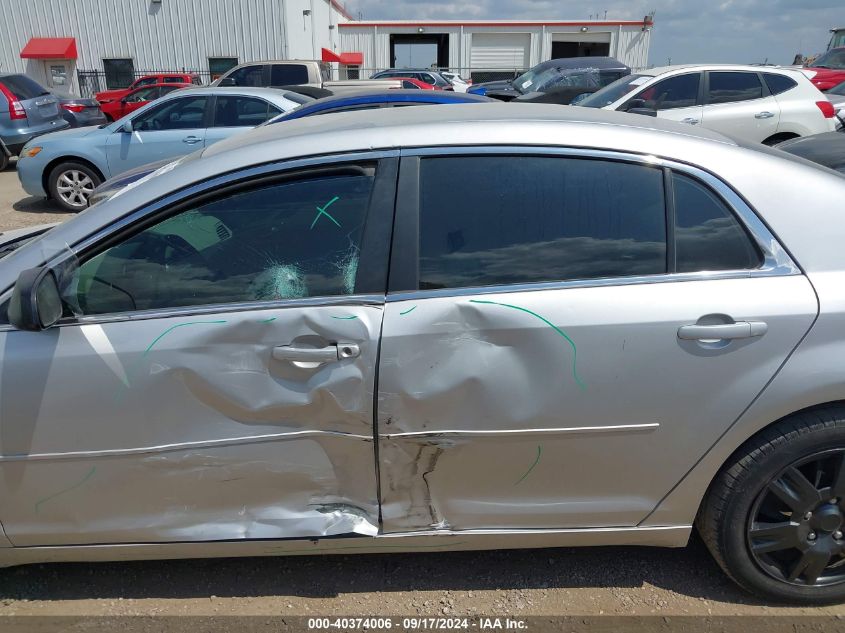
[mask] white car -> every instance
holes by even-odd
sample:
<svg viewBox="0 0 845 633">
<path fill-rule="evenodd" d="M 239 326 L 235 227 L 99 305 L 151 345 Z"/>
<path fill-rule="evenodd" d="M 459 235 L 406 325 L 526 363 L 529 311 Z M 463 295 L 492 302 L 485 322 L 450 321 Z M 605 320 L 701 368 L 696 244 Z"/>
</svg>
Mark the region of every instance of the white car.
<svg viewBox="0 0 845 633">
<path fill-rule="evenodd" d="M 726 65 L 688 65 L 648 69 L 622 78 L 579 102 L 578 106 L 601 108 L 649 115 L 707 128 L 738 138 L 770 145 L 793 138 L 836 130 L 835 112 L 831 104 L 802 72 L 782 68 Z"/>
<path fill-rule="evenodd" d="M 440 71 L 440 74 L 451 83 L 455 92 L 467 92 L 469 88 L 472 84 L 471 80 L 467 81 L 458 74 L 450 71 Z"/>
</svg>

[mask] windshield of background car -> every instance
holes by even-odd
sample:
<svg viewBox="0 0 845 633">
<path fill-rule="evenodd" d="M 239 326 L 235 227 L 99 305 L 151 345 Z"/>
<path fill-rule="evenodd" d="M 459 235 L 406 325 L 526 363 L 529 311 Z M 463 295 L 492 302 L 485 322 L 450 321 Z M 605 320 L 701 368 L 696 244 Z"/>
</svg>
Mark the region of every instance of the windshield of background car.
<svg viewBox="0 0 845 633">
<path fill-rule="evenodd" d="M 637 75 L 633 74 L 622 78 L 612 83 L 582 100 L 577 103 L 578 106 L 601 108 L 611 104 L 615 102 L 644 84 L 653 78 L 653 76 L 645 75 Z"/>
<path fill-rule="evenodd" d="M 558 75 L 558 70 L 552 67 L 537 71 L 532 69 L 515 78 L 512 82 L 513 87 L 524 94 L 530 92 L 540 90 L 536 87 L 543 81 L 548 81 L 549 78 Z"/>
<path fill-rule="evenodd" d="M 36 82 L 24 75 L 11 75 L 0 78 L 0 80 L 12 93 L 18 99 L 24 101 L 48 94 L 50 93 Z"/>
<path fill-rule="evenodd" d="M 845 70 L 845 49 L 838 49 L 829 51 L 821 56 L 813 62 L 808 65 L 809 68 L 825 68 L 841 70 Z"/>
</svg>

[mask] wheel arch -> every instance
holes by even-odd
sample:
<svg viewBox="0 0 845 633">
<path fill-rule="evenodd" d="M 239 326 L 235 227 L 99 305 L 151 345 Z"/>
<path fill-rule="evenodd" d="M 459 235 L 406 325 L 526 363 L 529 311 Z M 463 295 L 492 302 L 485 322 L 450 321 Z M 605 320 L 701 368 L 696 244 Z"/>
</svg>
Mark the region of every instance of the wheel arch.
<svg viewBox="0 0 845 633">
<path fill-rule="evenodd" d="M 75 155 L 64 155 L 51 160 L 44 168 L 41 178 L 43 190 L 49 194 L 50 191 L 48 183 L 49 175 L 56 166 L 62 163 L 69 162 L 78 162 L 87 166 L 95 171 L 101 180 L 101 182 L 107 179 L 102 169 L 94 162 L 90 159 Z"/>
<path fill-rule="evenodd" d="M 761 142 L 765 145 L 773 146 L 781 142 L 792 139 L 801 137 L 801 135 L 797 133 L 789 131 L 781 131 L 777 133 L 770 136 Z"/>
</svg>

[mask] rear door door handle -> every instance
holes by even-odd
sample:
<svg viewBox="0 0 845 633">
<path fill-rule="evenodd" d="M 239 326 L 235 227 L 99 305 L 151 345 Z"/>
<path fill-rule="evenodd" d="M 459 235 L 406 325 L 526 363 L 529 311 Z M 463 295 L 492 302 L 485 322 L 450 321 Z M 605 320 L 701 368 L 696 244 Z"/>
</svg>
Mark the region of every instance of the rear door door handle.
<svg viewBox="0 0 845 633">
<path fill-rule="evenodd" d="M 360 349 L 357 344 L 345 343 L 339 343 L 320 348 L 311 348 L 292 346 L 278 346 L 273 348 L 272 357 L 277 360 L 291 361 L 295 363 L 299 362 L 317 365 L 360 356 Z"/>
<path fill-rule="evenodd" d="M 700 121 L 701 120 L 694 118 L 690 117 L 682 120 L 682 122 L 688 124 L 693 125 L 697 125 Z"/>
<path fill-rule="evenodd" d="M 772 112 L 764 111 L 756 114 L 755 117 L 757 119 L 767 119 L 772 118 L 775 116 Z"/>
<path fill-rule="evenodd" d="M 188 136 L 184 138 L 183 137 L 182 141 L 187 144 L 195 144 L 200 142 L 203 140 L 199 137 L 195 136 Z"/>
<path fill-rule="evenodd" d="M 761 336 L 767 332 L 767 324 L 763 322 L 741 322 L 707 325 L 689 325 L 681 326 L 678 331 L 678 338 L 684 340 L 729 340 L 756 337 Z"/>
</svg>

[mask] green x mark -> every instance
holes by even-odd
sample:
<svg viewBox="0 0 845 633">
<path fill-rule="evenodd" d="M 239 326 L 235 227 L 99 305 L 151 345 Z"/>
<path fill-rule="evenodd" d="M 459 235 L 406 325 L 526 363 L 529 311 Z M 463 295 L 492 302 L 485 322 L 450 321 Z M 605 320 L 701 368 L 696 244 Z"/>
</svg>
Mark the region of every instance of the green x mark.
<svg viewBox="0 0 845 633">
<path fill-rule="evenodd" d="M 323 207 L 317 207 L 317 214 L 314 219 L 310 227 L 312 230 L 321 215 L 324 215 L 336 225 L 339 227 L 341 227 L 340 223 L 331 215 L 325 210 L 340 198 L 337 196 L 335 196 Z"/>
</svg>

